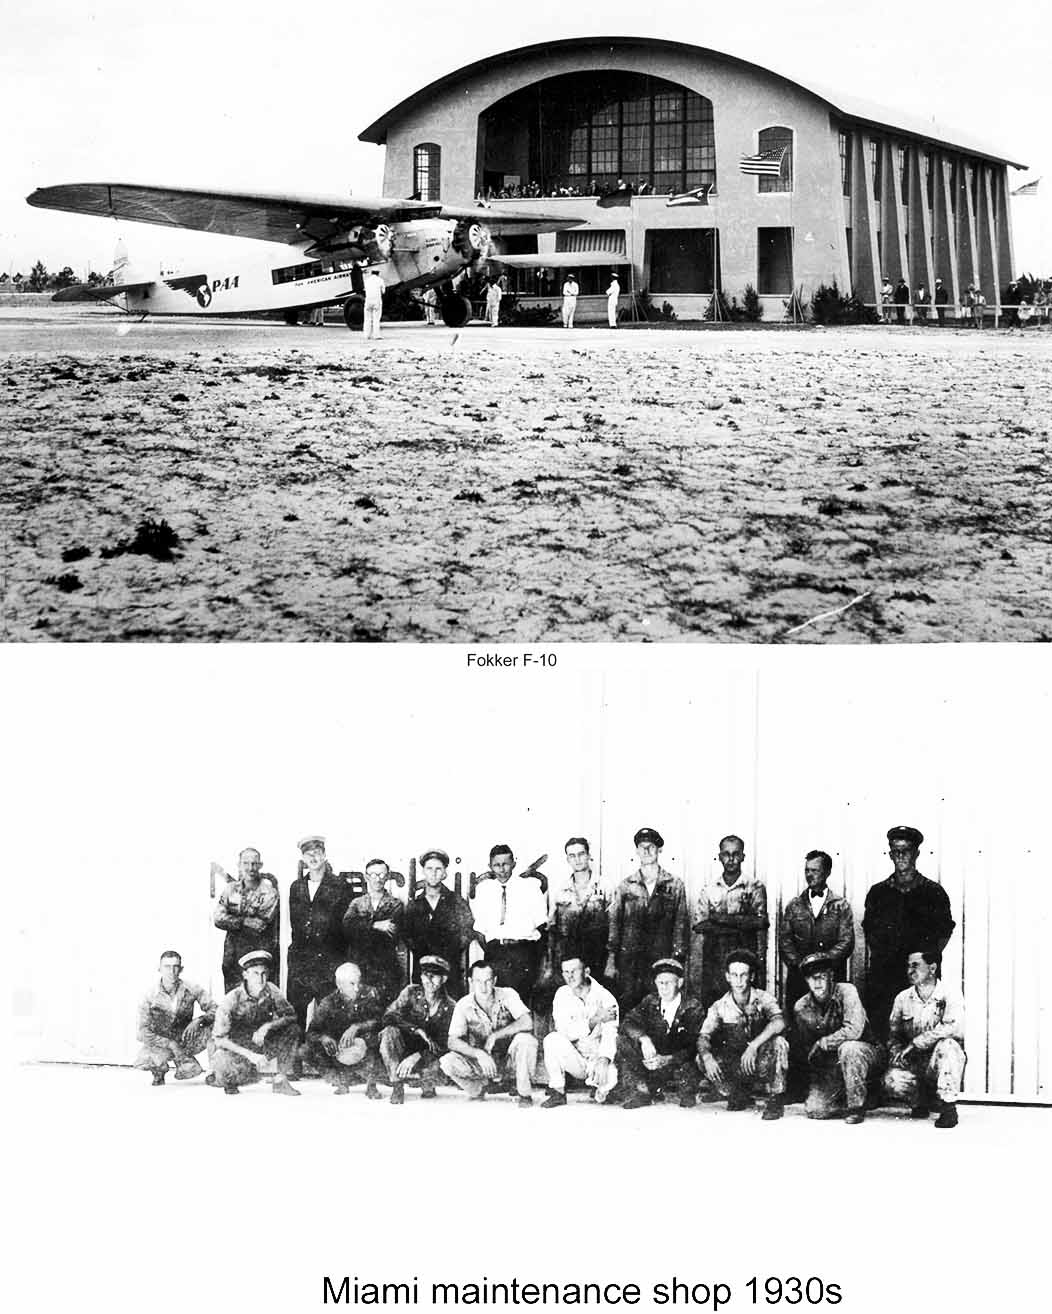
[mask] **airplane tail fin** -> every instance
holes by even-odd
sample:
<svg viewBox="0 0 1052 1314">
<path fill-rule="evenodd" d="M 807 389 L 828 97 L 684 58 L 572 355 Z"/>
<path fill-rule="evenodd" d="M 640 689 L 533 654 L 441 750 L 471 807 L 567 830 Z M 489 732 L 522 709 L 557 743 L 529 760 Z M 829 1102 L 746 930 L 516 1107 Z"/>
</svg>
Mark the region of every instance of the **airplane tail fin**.
<svg viewBox="0 0 1052 1314">
<path fill-rule="evenodd" d="M 118 238 L 114 252 L 113 267 L 109 276 L 114 284 L 123 284 L 131 281 L 130 277 L 132 273 L 130 257 L 123 238 Z"/>
</svg>

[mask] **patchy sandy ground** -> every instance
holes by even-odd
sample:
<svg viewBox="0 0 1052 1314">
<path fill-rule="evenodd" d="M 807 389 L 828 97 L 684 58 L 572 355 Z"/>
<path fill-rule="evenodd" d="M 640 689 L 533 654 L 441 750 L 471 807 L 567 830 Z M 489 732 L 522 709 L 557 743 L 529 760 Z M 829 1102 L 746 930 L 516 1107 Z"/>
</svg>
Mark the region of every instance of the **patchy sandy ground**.
<svg viewBox="0 0 1052 1314">
<path fill-rule="evenodd" d="M 0 395 L 3 399 L 4 637 L 15 640 L 451 640 L 1016 641 L 1052 639 L 1052 331 L 1007 334 L 880 328 L 832 331 L 656 332 L 465 329 L 391 325 L 377 345 L 335 326 L 312 330 L 220 321 L 123 323 L 109 311 L 12 310 L 0 311 Z M 126 550 L 145 519 L 168 522 L 180 540 L 169 561 Z M 855 606 L 791 634 L 795 627 L 863 596 Z"/>
</svg>

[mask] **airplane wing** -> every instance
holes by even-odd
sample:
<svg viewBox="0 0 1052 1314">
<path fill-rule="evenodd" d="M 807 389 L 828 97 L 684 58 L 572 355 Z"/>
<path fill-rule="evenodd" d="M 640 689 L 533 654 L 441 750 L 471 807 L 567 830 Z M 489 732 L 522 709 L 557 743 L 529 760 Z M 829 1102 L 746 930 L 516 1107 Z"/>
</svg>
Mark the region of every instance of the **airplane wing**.
<svg viewBox="0 0 1052 1314">
<path fill-rule="evenodd" d="M 52 298 L 53 302 L 104 302 L 129 292 L 141 290 L 153 284 L 154 280 L 148 280 L 143 282 L 128 283 L 113 285 L 103 285 L 89 286 L 81 284 L 73 285 L 56 292 Z"/>
<path fill-rule="evenodd" d="M 623 252 L 588 251 L 586 252 L 556 252 L 508 255 L 493 254 L 487 257 L 492 262 L 520 268 L 559 268 L 576 269 L 594 266 L 623 266 L 630 263 Z"/>
<path fill-rule="evenodd" d="M 438 203 L 379 197 L 343 197 L 321 194 L 270 194 L 178 188 L 116 183 L 80 183 L 37 189 L 26 200 L 33 206 L 294 245 L 331 239 L 360 224 L 430 218 L 470 219 L 478 221 L 495 233 L 550 231 L 577 225 L 582 220 L 534 211 L 504 211 L 490 208 L 448 207 Z"/>
</svg>

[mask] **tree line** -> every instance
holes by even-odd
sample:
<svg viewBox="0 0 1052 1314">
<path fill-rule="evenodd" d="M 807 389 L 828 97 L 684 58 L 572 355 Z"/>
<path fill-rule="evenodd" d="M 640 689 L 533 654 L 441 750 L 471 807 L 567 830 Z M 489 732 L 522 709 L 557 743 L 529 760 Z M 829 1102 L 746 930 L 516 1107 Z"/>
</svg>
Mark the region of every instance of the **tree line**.
<svg viewBox="0 0 1052 1314">
<path fill-rule="evenodd" d="M 20 272 L 11 273 L 5 272 L 0 273 L 0 291 L 20 291 L 41 292 L 51 290 L 56 291 L 82 282 L 69 265 L 54 273 L 50 273 L 42 261 L 38 260 L 33 266 L 28 276 Z M 107 276 L 92 270 L 87 277 L 87 286 L 98 286 L 107 282 Z"/>
</svg>

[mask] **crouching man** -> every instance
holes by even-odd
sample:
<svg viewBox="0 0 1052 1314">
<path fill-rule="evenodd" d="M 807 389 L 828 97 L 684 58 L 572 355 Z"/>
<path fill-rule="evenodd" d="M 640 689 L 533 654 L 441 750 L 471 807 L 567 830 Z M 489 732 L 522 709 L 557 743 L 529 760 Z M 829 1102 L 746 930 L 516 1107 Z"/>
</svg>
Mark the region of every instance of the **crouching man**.
<svg viewBox="0 0 1052 1314">
<path fill-rule="evenodd" d="M 753 1106 L 755 1095 L 767 1096 L 762 1119 L 770 1121 L 782 1118 L 789 1047 L 784 1035 L 785 1019 L 775 997 L 751 984 L 759 967 L 755 955 L 747 949 L 736 949 L 727 954 L 724 964 L 728 991 L 711 1006 L 702 1025 L 698 1043 L 698 1051 L 705 1073 L 719 1097 L 727 1098 L 728 1111 L 739 1111 Z"/>
<path fill-rule="evenodd" d="M 537 1057 L 538 1043 L 532 1032 L 532 1014 L 514 989 L 497 986 L 493 965 L 484 960 L 477 960 L 469 970 L 469 993 L 455 1004 L 448 1034 L 449 1051 L 439 1060 L 442 1071 L 474 1099 L 484 1098 L 491 1084 L 499 1084 L 503 1075 L 513 1073 L 519 1108 L 532 1107 L 532 1076 Z"/>
<path fill-rule="evenodd" d="M 301 1035 L 293 1006 L 269 980 L 273 960 L 269 951 L 257 950 L 244 955 L 239 961 L 243 979 L 242 985 L 227 994 L 217 1009 L 213 1034 L 214 1046 L 212 1064 L 216 1081 L 228 1095 L 238 1095 L 240 1086 L 266 1078 L 271 1081 L 273 1094 L 297 1096 L 301 1093 L 287 1079 L 296 1061 Z"/>
<path fill-rule="evenodd" d="M 347 1095 L 352 1084 L 365 1082 L 365 1095 L 372 1100 L 382 1098 L 376 1084 L 381 1072 L 378 1043 L 380 1023 L 383 1007 L 376 989 L 363 984 L 361 968 L 355 963 L 347 962 L 337 968 L 335 974 L 335 990 L 316 1003 L 304 1046 L 305 1057 L 332 1081 L 335 1095 Z"/>
<path fill-rule="evenodd" d="M 839 959 L 828 954 L 818 952 L 805 956 L 798 967 L 807 987 L 807 992 L 794 1006 L 794 1040 L 802 1060 L 806 1061 L 809 1081 L 804 1113 L 815 1120 L 833 1118 L 846 1110 L 845 1122 L 854 1125 L 864 1121 L 867 1092 L 872 1081 L 879 1076 L 883 1063 L 883 1050 L 875 1041 L 857 990 L 852 985 L 834 981 Z"/>
<path fill-rule="evenodd" d="M 424 955 L 419 963 L 421 985 L 407 985 L 383 1014 L 379 1044 L 380 1054 L 392 1087 L 390 1102 L 396 1105 L 404 1104 L 404 1082 L 411 1077 L 419 1077 L 422 1099 L 436 1098 L 436 1083 L 442 1075 L 438 1060 L 448 1051 L 448 1033 L 455 1005 L 445 988 L 451 972 L 451 964 L 439 955 Z"/>
<path fill-rule="evenodd" d="M 597 1102 L 603 1103 L 617 1081 L 616 1054 L 619 1012 L 617 1002 L 613 995 L 591 977 L 589 968 L 579 956 L 569 956 L 562 961 L 561 968 L 565 984 L 556 991 L 553 1003 L 553 1031 L 544 1037 L 543 1047 L 545 1067 L 548 1075 L 547 1097 L 542 1104 L 542 1109 L 566 1105 L 566 1075 L 583 1080 Z"/>
<path fill-rule="evenodd" d="M 617 1042 L 617 1060 L 627 1092 L 624 1104 L 625 1109 L 637 1109 L 651 1104 L 656 1096 L 663 1092 L 677 1095 L 680 1107 L 694 1107 L 698 1083 L 696 1056 L 700 1028 L 704 1014 L 700 1004 L 682 993 L 684 968 L 676 958 L 662 958 L 652 964 L 654 988 L 623 1020 Z"/>
<path fill-rule="evenodd" d="M 137 1038 L 141 1047 L 133 1066 L 152 1072 L 154 1087 L 163 1086 L 169 1065 L 174 1067 L 176 1080 L 187 1080 L 200 1075 L 203 1069 L 194 1056 L 205 1049 L 210 1038 L 217 1007 L 207 991 L 181 979 L 182 961 L 178 951 L 170 950 L 162 953 L 159 964 L 160 981 L 141 1001 L 138 1014 Z M 195 1007 L 201 1011 L 195 1018 Z"/>
<path fill-rule="evenodd" d="M 911 1104 L 911 1117 L 927 1118 L 933 1106 L 938 1112 L 936 1128 L 952 1128 L 958 1125 L 957 1102 L 962 1086 L 965 1066 L 963 1002 L 955 992 L 947 988 L 940 978 L 941 956 L 936 950 L 926 950 L 908 954 L 907 974 L 912 986 L 896 996 L 891 1013 L 889 1032 L 889 1066 L 884 1078 L 884 1091 L 894 1098 L 906 1100 Z"/>
</svg>

